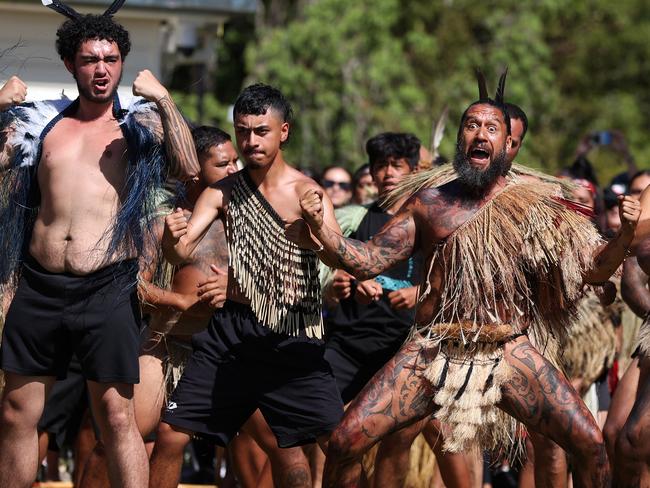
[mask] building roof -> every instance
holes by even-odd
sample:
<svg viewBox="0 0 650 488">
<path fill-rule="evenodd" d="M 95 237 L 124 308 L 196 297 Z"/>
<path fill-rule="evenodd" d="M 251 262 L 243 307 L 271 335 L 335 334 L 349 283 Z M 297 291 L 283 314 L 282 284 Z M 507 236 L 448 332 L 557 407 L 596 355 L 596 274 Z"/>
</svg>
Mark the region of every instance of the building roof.
<svg viewBox="0 0 650 488">
<path fill-rule="evenodd" d="M 195 13 L 236 14 L 250 14 L 256 11 L 257 4 L 256 0 L 126 0 L 125 8 L 142 9 L 170 10 Z M 81 6 L 109 6 L 112 0 L 66 0 L 72 7 Z M 40 0 L 0 0 L 1 3 L 11 3 L 41 5 Z"/>
</svg>

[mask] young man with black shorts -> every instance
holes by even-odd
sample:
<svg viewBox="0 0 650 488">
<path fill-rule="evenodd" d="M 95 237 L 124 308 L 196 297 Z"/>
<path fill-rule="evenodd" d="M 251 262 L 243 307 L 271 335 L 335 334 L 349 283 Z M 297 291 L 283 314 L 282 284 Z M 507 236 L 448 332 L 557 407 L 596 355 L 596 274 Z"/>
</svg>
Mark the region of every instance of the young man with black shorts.
<svg viewBox="0 0 650 488">
<path fill-rule="evenodd" d="M 278 89 L 265 85 L 253 85 L 244 90 L 235 103 L 234 111 L 237 146 L 247 165 L 245 169 L 206 189 L 199 198 L 189 221 L 180 209 L 167 217 L 163 240 L 164 255 L 174 264 L 182 262 L 192 253 L 213 221 L 218 218 L 224 220 L 230 260 L 227 299 L 223 307 L 216 310 L 207 330 L 193 337 L 193 353 L 177 388 L 165 409 L 157 441 L 177 448 L 153 451 L 151 464 L 151 487 L 175 487 L 178 480 L 182 451 L 192 434 L 199 434 L 225 446 L 255 410 L 260 409 L 281 447 L 290 447 L 317 441 L 323 445 L 344 412 L 336 384 L 324 355 L 317 250 L 300 218 L 299 196 L 308 189 L 322 190 L 316 183 L 284 162 L 282 147 L 289 137 L 291 107 Z M 311 486 L 309 472 L 302 466 L 274 479 L 276 486 Z M 326 198 L 328 222 L 336 226 L 331 203 Z M 304 249 L 290 242 L 284 232 L 305 242 Z"/>
</svg>

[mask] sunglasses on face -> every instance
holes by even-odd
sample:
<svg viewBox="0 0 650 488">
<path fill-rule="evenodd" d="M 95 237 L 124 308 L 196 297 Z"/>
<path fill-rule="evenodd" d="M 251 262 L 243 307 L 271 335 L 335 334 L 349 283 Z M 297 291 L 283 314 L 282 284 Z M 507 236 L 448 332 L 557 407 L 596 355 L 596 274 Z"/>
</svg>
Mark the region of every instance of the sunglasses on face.
<svg viewBox="0 0 650 488">
<path fill-rule="evenodd" d="M 334 186 L 338 186 L 341 190 L 346 191 L 351 191 L 353 185 L 349 182 L 340 182 L 326 179 L 322 181 L 322 186 L 327 189 L 329 188 L 333 188 Z"/>
</svg>

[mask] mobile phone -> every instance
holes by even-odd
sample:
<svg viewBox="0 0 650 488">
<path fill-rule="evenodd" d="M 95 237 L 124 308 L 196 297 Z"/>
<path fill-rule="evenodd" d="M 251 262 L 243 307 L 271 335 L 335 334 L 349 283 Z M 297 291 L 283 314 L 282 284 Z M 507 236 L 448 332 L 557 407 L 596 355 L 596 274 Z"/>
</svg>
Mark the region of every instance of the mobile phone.
<svg viewBox="0 0 650 488">
<path fill-rule="evenodd" d="M 593 142 L 599 145 L 607 145 L 611 144 L 612 140 L 612 136 L 611 132 L 607 131 L 600 131 L 593 134 Z"/>
</svg>

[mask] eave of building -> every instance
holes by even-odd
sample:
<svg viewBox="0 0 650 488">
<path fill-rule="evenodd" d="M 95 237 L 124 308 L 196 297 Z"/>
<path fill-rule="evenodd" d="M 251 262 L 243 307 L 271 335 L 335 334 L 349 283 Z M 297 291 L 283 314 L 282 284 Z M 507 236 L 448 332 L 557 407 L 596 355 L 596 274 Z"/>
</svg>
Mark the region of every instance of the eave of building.
<svg viewBox="0 0 650 488">
<path fill-rule="evenodd" d="M 205 16 L 221 18 L 237 15 L 253 14 L 256 10 L 256 0 L 127 0 L 117 17 L 122 16 L 133 18 L 159 18 L 163 20 L 172 15 L 182 14 L 185 19 L 194 17 L 205 20 Z M 39 0 L 0 0 L 0 10 L 9 11 L 36 12 L 42 12 L 46 9 Z M 67 2 L 70 6 L 83 13 L 101 13 L 111 4 L 110 0 L 71 0 Z"/>
</svg>

